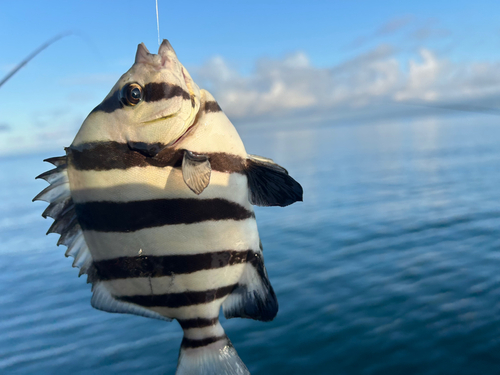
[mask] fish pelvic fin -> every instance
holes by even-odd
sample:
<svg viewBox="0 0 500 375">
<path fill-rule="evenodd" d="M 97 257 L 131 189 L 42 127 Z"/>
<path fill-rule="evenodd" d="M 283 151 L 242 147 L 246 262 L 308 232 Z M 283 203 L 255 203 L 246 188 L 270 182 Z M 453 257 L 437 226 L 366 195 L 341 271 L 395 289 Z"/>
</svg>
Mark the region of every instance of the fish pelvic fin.
<svg viewBox="0 0 500 375">
<path fill-rule="evenodd" d="M 287 206 L 295 202 L 303 200 L 303 190 L 300 184 L 291 177 L 286 169 L 275 163 L 271 159 L 249 154 L 246 164 L 246 172 L 248 180 L 249 190 L 249 200 L 253 205 L 262 206 Z"/>
<path fill-rule="evenodd" d="M 184 336 L 180 350 L 176 375 L 250 375 L 250 373 L 231 343 L 217 319 L 213 319 L 213 323 L 207 326 L 190 327 L 186 327 L 187 321 L 179 321 L 184 330 Z"/>
</svg>

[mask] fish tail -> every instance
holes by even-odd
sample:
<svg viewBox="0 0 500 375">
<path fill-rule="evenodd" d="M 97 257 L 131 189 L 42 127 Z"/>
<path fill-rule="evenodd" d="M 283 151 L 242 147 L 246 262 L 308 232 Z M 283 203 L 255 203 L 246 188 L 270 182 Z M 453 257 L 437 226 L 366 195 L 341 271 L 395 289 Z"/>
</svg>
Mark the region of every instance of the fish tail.
<svg viewBox="0 0 500 375">
<path fill-rule="evenodd" d="M 250 375 L 250 373 L 245 365 L 238 355 L 224 331 L 217 318 L 211 320 L 207 319 L 192 319 L 179 321 L 184 331 L 184 336 L 180 350 L 176 375 Z"/>
</svg>

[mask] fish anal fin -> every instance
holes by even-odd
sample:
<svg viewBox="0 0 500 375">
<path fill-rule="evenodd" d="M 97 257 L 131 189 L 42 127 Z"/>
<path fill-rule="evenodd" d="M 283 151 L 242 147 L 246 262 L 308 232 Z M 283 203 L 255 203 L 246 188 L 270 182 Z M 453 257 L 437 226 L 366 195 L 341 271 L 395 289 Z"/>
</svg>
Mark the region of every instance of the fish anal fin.
<svg viewBox="0 0 500 375">
<path fill-rule="evenodd" d="M 182 164 L 182 172 L 184 181 L 189 188 L 196 194 L 198 195 L 202 193 L 208 185 L 210 181 L 211 169 L 210 161 L 206 155 L 198 155 L 185 149 Z"/>
<path fill-rule="evenodd" d="M 278 312 L 278 304 L 276 296 L 268 278 L 261 252 L 255 252 L 250 255 L 252 258 L 248 260 L 242 275 L 235 290 L 230 294 L 222 304 L 224 315 L 227 319 L 237 317 L 246 318 L 263 321 L 272 321 Z"/>
<path fill-rule="evenodd" d="M 289 175 L 286 169 L 280 166 L 269 159 L 249 154 L 246 165 L 246 172 L 248 180 L 249 190 L 249 197 L 250 203 L 259 206 L 287 206 L 295 202 L 303 200 L 303 190 L 300 184 Z"/>
</svg>

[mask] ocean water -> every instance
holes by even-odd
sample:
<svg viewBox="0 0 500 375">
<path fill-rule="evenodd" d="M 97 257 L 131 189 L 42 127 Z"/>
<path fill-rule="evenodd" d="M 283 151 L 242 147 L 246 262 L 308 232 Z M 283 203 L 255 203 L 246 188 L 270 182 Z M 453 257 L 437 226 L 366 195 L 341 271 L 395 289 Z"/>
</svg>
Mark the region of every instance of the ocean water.
<svg viewBox="0 0 500 375">
<path fill-rule="evenodd" d="M 304 187 L 304 202 L 285 208 L 257 208 L 256 212 L 269 277 L 279 299 L 280 310 L 275 320 L 268 323 L 239 319 L 221 321 L 243 361 L 253 374 L 500 374 L 500 117 L 460 115 L 447 118 L 427 118 L 366 123 L 297 125 L 292 128 L 241 128 L 248 152 L 270 157 L 286 168 Z M 47 204 L 30 201 L 47 183 L 33 178 L 50 167 L 41 160 L 63 152 L 0 158 L 1 185 L 0 190 L 0 374 L 174 374 L 182 335 L 179 324 L 93 310 L 90 305 L 90 285 L 71 267 L 72 259 L 64 257 L 65 247 L 56 247 L 57 235 L 44 236 L 52 221 L 39 216 Z"/>
</svg>

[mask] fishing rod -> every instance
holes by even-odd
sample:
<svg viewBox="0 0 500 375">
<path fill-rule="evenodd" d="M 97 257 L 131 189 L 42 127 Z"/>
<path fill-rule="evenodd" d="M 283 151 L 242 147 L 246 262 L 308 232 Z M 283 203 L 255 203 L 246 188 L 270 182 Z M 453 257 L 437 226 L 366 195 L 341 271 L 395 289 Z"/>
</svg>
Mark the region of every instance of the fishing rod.
<svg viewBox="0 0 500 375">
<path fill-rule="evenodd" d="M 50 39 L 30 54 L 0 81 L 0 87 L 5 83 L 16 73 L 37 55 L 52 44 L 66 36 L 72 34 L 70 31 L 65 33 L 59 34 L 54 37 Z"/>
<path fill-rule="evenodd" d="M 432 104 L 427 102 L 419 101 L 402 101 L 397 104 L 419 107 L 423 107 L 441 110 L 455 111 L 477 113 L 496 115 L 500 115 L 500 109 L 496 108 L 460 102 L 450 102 L 436 103 Z M 72 32 L 66 32 L 57 35 L 47 41 L 29 55 L 10 72 L 0 81 L 0 87 L 5 83 L 16 73 L 37 55 L 52 44 L 66 36 L 73 34 Z M 158 42 L 160 45 L 160 27 L 159 22 L 158 1 L 156 0 L 156 15 L 158 38 Z"/>
</svg>

